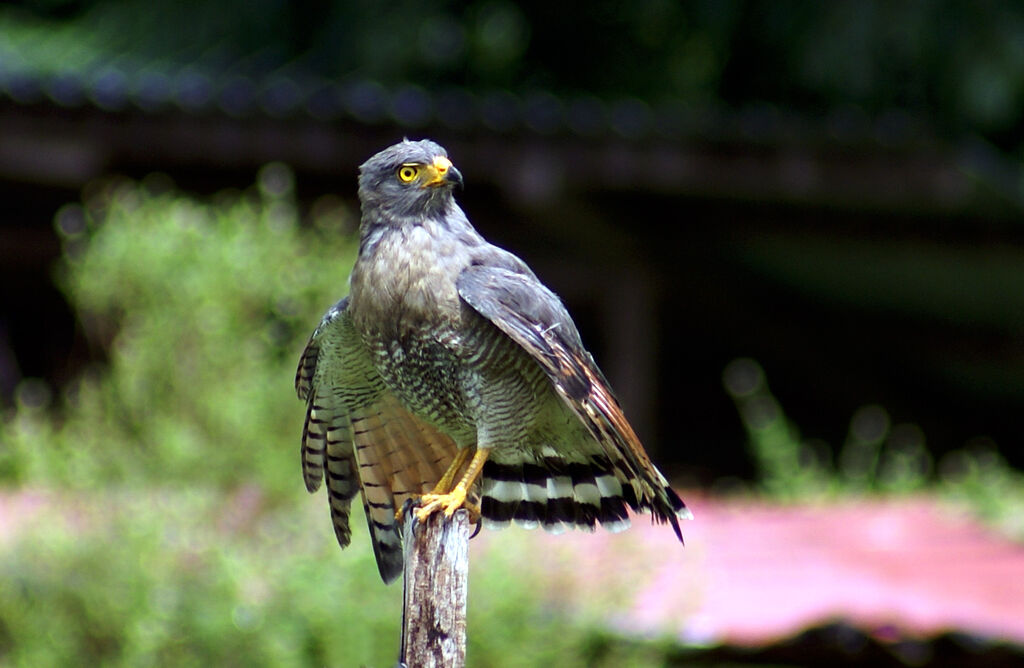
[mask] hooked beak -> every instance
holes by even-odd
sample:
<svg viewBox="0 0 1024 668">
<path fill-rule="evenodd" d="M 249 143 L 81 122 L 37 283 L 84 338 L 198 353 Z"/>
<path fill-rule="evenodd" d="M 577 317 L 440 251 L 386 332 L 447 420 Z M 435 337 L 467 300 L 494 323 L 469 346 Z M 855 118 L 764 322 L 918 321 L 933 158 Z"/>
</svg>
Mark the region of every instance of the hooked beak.
<svg viewBox="0 0 1024 668">
<path fill-rule="evenodd" d="M 462 175 L 447 157 L 441 156 L 436 156 L 431 164 L 426 167 L 428 177 L 423 183 L 423 187 L 437 187 L 450 184 L 458 185 L 460 188 L 463 184 Z"/>
</svg>

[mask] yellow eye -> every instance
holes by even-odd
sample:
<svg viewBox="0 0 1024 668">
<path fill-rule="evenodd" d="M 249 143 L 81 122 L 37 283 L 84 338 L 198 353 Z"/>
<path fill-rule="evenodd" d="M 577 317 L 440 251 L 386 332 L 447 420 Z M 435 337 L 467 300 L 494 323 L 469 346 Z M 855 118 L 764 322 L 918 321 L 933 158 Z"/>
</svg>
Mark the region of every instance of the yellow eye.
<svg viewBox="0 0 1024 668">
<path fill-rule="evenodd" d="M 403 165 L 398 169 L 397 174 L 399 180 L 404 183 L 409 183 L 416 179 L 419 173 L 419 167 L 414 165 Z"/>
</svg>

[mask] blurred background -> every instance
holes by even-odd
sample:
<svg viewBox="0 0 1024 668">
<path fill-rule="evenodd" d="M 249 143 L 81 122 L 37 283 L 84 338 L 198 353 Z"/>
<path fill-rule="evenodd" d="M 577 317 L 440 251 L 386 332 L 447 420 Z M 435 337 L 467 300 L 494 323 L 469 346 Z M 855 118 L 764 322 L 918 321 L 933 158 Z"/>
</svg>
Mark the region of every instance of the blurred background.
<svg viewBox="0 0 1024 668">
<path fill-rule="evenodd" d="M 696 511 L 682 555 L 640 526 L 618 537 L 563 537 L 548 547 L 558 564 L 532 564 L 539 537 L 517 530 L 475 538 L 470 608 L 470 665 L 672 665 L 682 663 L 984 663 L 1021 659 L 1023 601 L 1024 433 L 1024 9 L 1017 2 L 801 2 L 716 1 L 400 3 L 251 0 L 247 3 L 104 0 L 20 0 L 0 8 L 0 665 L 391 665 L 396 654 L 401 592 L 380 585 L 359 517 L 351 550 L 337 550 L 323 499 L 306 499 L 297 464 L 303 409 L 291 390 L 297 356 L 323 311 L 346 292 L 358 223 L 355 180 L 359 163 L 404 136 L 439 140 L 467 179 L 459 200 L 483 235 L 522 256 L 564 300 L 652 454 Z M 785 628 L 754 632 L 779 612 L 744 597 L 716 606 L 731 577 L 716 581 L 708 564 L 744 570 L 762 557 L 749 532 L 779 526 L 779 568 L 743 586 L 785 583 L 802 592 L 857 576 L 842 570 L 813 583 L 784 568 L 808 541 L 820 549 L 808 568 L 829 568 L 876 521 L 892 529 L 863 557 L 948 567 L 919 583 L 928 603 L 895 604 L 882 592 L 865 604 L 837 596 Z M 908 574 L 879 568 L 879 591 L 897 589 Z M 980 579 L 957 593 L 937 585 L 966 572 Z M 653 564 L 687 575 L 660 591 Z M 922 609 L 974 610 L 932 619 Z M 634 596 L 648 586 L 662 593 L 655 603 Z"/>
</svg>

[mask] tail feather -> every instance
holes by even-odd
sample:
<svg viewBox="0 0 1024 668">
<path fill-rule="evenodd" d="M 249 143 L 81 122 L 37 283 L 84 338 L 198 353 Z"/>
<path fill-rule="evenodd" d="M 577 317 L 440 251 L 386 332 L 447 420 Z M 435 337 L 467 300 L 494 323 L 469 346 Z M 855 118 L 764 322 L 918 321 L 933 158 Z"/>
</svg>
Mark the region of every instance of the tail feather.
<svg viewBox="0 0 1024 668">
<path fill-rule="evenodd" d="M 392 582 L 403 572 L 403 554 L 400 534 L 392 510 L 390 519 L 385 516 L 388 511 L 387 507 L 371 507 L 371 503 L 367 497 L 367 491 L 364 486 L 362 498 L 373 549 L 380 576 L 386 584 Z"/>
<path fill-rule="evenodd" d="M 330 511 L 335 532 L 339 545 L 343 548 L 350 544 L 351 534 L 349 520 L 351 501 L 360 488 L 359 473 L 350 441 L 348 424 L 327 431 L 327 448 L 325 473 Z"/>
<path fill-rule="evenodd" d="M 349 519 L 350 515 L 351 502 L 351 498 L 345 498 L 340 495 L 333 492 L 330 483 L 328 486 L 328 498 L 332 522 L 337 540 L 341 548 L 347 547 L 351 541 L 351 532 Z"/>
<path fill-rule="evenodd" d="M 630 523 L 626 506 L 633 495 L 626 494 L 621 482 L 607 465 L 603 465 L 599 456 L 583 462 L 565 462 L 555 457 L 544 457 L 536 461 L 516 462 L 488 460 L 483 471 L 481 513 L 489 528 L 501 528 L 513 522 L 524 528 L 542 527 L 551 533 L 559 533 L 572 528 L 594 532 L 597 522 L 609 531 L 619 531 L 628 527 Z"/>
<path fill-rule="evenodd" d="M 406 500 L 422 494 L 433 488 L 455 456 L 457 449 L 453 441 L 431 426 L 409 413 L 392 394 L 383 394 L 372 404 L 353 410 L 351 414 L 352 436 L 362 485 L 363 501 L 373 547 L 381 577 L 387 583 L 401 575 L 403 564 L 402 547 L 396 511 L 402 508 Z"/>
<path fill-rule="evenodd" d="M 303 429 L 301 445 L 301 455 L 302 471 L 306 489 L 311 493 L 318 490 L 323 480 L 324 474 L 324 457 L 326 450 L 327 431 L 326 422 L 319 414 L 324 409 L 310 401 Z"/>
</svg>

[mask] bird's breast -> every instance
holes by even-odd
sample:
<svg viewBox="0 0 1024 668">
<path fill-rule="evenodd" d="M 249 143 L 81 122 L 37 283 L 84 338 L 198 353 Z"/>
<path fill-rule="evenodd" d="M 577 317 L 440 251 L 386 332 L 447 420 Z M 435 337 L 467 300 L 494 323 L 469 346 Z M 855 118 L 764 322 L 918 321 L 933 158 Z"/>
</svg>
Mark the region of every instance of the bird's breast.
<svg viewBox="0 0 1024 668">
<path fill-rule="evenodd" d="M 359 257 L 352 273 L 352 304 L 357 322 L 367 329 L 389 329 L 397 335 L 409 330 L 419 330 L 426 324 L 438 324 L 459 318 L 459 301 L 456 279 L 469 260 L 466 250 L 425 225 L 404 229 L 392 230 Z"/>
</svg>

